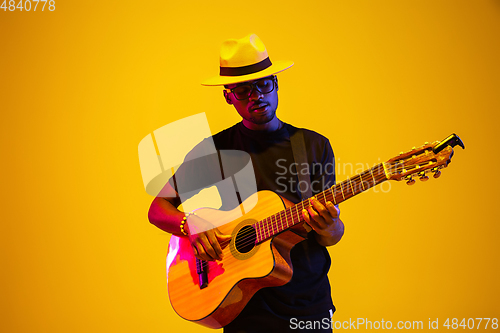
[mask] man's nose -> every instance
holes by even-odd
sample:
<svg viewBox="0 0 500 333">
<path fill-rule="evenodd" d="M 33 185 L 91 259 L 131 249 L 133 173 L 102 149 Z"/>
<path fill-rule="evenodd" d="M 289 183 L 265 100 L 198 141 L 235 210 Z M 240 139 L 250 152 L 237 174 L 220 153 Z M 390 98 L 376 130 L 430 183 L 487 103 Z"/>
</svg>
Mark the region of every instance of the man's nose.
<svg viewBox="0 0 500 333">
<path fill-rule="evenodd" d="M 255 87 L 254 86 L 251 94 L 249 98 L 249 99 L 253 100 L 257 100 L 263 97 L 263 94 Z"/>
</svg>

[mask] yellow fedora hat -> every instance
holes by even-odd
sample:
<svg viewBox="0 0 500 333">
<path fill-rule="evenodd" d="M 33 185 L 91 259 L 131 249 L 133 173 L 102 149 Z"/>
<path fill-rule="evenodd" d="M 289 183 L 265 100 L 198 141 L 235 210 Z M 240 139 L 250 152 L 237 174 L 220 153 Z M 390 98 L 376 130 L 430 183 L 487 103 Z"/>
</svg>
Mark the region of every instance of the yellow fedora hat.
<svg viewBox="0 0 500 333">
<path fill-rule="evenodd" d="M 223 42 L 220 53 L 220 71 L 219 75 L 205 80 L 200 84 L 207 86 L 217 86 L 230 84 L 253 80 L 272 75 L 290 68 L 294 63 L 291 61 L 279 61 L 271 62 L 265 46 L 259 37 L 254 34 L 250 34 L 245 37 L 240 39 L 230 39 Z"/>
</svg>

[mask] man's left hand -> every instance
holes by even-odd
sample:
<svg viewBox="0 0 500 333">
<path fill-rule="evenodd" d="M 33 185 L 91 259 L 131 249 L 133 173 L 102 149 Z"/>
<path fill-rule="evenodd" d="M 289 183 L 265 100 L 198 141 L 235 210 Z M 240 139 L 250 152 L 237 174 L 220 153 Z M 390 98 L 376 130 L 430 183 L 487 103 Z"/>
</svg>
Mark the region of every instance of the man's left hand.
<svg viewBox="0 0 500 333">
<path fill-rule="evenodd" d="M 339 209 L 331 202 L 327 201 L 325 206 L 314 197 L 309 198 L 310 206 L 302 211 L 302 215 L 306 222 L 316 233 L 316 238 L 319 243 L 324 246 L 330 246 L 336 244 L 342 238 L 344 231 L 344 226 L 339 217 L 340 213 Z"/>
</svg>

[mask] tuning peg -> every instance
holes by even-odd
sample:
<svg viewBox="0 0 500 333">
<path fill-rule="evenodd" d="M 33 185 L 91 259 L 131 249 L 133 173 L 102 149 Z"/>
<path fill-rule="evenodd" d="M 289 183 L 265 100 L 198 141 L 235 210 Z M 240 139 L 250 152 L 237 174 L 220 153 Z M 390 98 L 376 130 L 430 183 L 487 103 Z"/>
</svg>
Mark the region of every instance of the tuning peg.
<svg viewBox="0 0 500 333">
<path fill-rule="evenodd" d="M 407 185 L 412 185 L 416 182 L 415 181 L 412 177 L 413 176 L 407 176 L 406 175 L 405 180 L 407 180 Z"/>
<path fill-rule="evenodd" d="M 430 178 L 428 176 L 427 177 L 424 171 L 418 173 L 419 177 L 420 180 L 422 181 L 426 181 Z"/>
<path fill-rule="evenodd" d="M 431 169 L 431 172 L 435 173 L 433 175 L 434 178 L 439 178 L 441 174 L 441 172 L 438 167 L 435 167 Z"/>
</svg>

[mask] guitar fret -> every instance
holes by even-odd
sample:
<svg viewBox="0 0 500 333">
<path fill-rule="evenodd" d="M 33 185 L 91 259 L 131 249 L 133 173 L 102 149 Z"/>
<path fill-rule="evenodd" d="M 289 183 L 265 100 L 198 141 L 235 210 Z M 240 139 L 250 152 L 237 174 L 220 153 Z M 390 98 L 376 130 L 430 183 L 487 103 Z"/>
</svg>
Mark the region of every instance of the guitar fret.
<svg viewBox="0 0 500 333">
<path fill-rule="evenodd" d="M 350 179 L 350 182 L 352 194 L 354 196 L 358 193 L 357 190 L 358 192 L 357 182 L 354 177 Z"/>
<path fill-rule="evenodd" d="M 266 238 L 265 225 L 265 220 L 262 220 L 261 222 L 262 236 L 262 240 L 266 239 L 267 237 Z"/>
<path fill-rule="evenodd" d="M 352 193 L 353 197 L 355 194 L 354 189 L 352 183 L 352 179 L 348 178 L 349 183 L 350 183 Z"/>
<path fill-rule="evenodd" d="M 282 223 L 282 214 L 284 213 L 280 213 L 278 216 L 279 220 L 277 220 L 275 226 L 276 224 L 276 229 L 275 234 L 276 234 L 280 231 L 279 227 L 280 229 L 280 223 Z"/>
<path fill-rule="evenodd" d="M 373 181 L 374 182 L 373 185 L 374 187 L 376 184 L 376 183 L 373 173 L 373 168 L 371 168 L 370 171 Z"/>
<path fill-rule="evenodd" d="M 365 189 L 366 190 L 370 189 L 372 186 L 370 185 L 372 180 L 371 179 L 370 175 L 369 175 L 368 171 L 364 171 L 361 175 L 362 177 Z"/>
<path fill-rule="evenodd" d="M 299 208 L 298 204 L 296 208 L 295 206 L 295 214 L 297 214 L 297 217 L 296 215 L 297 222 L 291 224 L 293 225 L 291 226 L 295 225 L 295 224 L 300 222 Z"/>
<path fill-rule="evenodd" d="M 282 221 L 282 227 L 281 231 L 285 230 L 286 229 L 285 224 L 286 223 L 288 223 L 288 219 L 289 219 L 288 213 L 292 214 L 291 213 L 291 209 L 289 208 L 288 207 L 286 217 L 284 221 Z"/>
<path fill-rule="evenodd" d="M 265 225 L 265 228 L 266 238 L 270 237 L 269 236 L 269 224 L 268 219 L 267 217 L 264 221 Z"/>
<path fill-rule="evenodd" d="M 277 217 L 275 224 L 276 231 L 275 229 L 275 232 L 273 228 L 274 234 L 277 234 L 279 232 L 280 228 L 280 224 L 282 220 L 282 214 L 284 213 L 280 213 Z"/>
<path fill-rule="evenodd" d="M 380 164 L 353 176 L 348 178 L 342 182 L 335 185 L 313 196 L 318 200 L 324 204 L 330 200 L 336 205 L 386 180 L 385 173 L 382 168 L 382 164 Z M 284 209 L 256 223 L 255 226 L 257 234 L 257 241 L 261 242 L 303 221 L 302 215 L 302 211 L 311 205 L 309 200 L 304 200 L 293 206 Z M 370 180 L 366 180 L 367 176 Z"/>
<path fill-rule="evenodd" d="M 263 239 L 267 239 L 268 238 L 267 225 L 267 219 L 269 218 L 266 218 L 262 220 L 263 228 L 263 232 L 264 236 Z"/>
<path fill-rule="evenodd" d="M 279 232 L 280 232 L 286 229 L 285 224 L 289 217 L 289 210 L 288 208 L 284 211 L 284 215 L 281 221 L 281 226 Z"/>
<path fill-rule="evenodd" d="M 272 221 L 271 219 L 271 231 L 269 235 L 270 238 L 272 234 L 273 236 L 274 234 L 274 224 L 275 226 L 277 219 L 278 221 L 278 217 L 276 215 L 276 220 Z"/>
<path fill-rule="evenodd" d="M 356 180 L 355 186 L 356 190 L 356 194 L 362 193 L 365 189 L 364 188 L 363 180 L 360 174 L 356 176 L 358 176 L 358 180 Z"/>
<path fill-rule="evenodd" d="M 334 187 L 333 196 L 335 197 L 335 201 L 336 203 L 340 201 L 340 198 L 337 199 L 337 197 L 339 193 L 338 188 L 339 188 L 339 184 L 336 184 Z"/>
<path fill-rule="evenodd" d="M 274 223 L 273 218 L 272 216 L 270 219 L 269 217 L 268 228 L 268 237 L 271 237 L 273 233 L 273 227 Z"/>
<path fill-rule="evenodd" d="M 284 230 L 285 230 L 284 225 L 284 223 L 282 223 L 288 219 L 288 211 L 290 210 L 286 209 L 283 214 L 283 216 L 281 220 L 280 219 L 281 225 L 281 229 L 278 231 L 280 232 Z"/>
<path fill-rule="evenodd" d="M 254 230 L 255 228 L 256 236 L 256 241 L 258 244 L 260 237 L 259 238 L 259 233 L 258 224 L 259 222 L 258 221 L 254 224 L 253 225 Z"/>
<path fill-rule="evenodd" d="M 286 210 L 284 211 L 283 212 L 282 216 L 280 216 L 280 220 L 278 225 L 277 226 L 277 233 L 283 230 L 282 228 L 283 224 L 283 218 L 286 219 Z M 281 228 L 280 226 L 281 224 Z"/>
<path fill-rule="evenodd" d="M 270 222 L 269 225 L 269 237 L 271 237 L 274 233 L 274 226 L 276 222 L 276 217 L 272 216 L 274 217 L 274 221 L 272 217 L 269 222 Z"/>
<path fill-rule="evenodd" d="M 263 220 L 261 220 L 261 226 L 263 238 L 262 236 L 263 241 L 265 238 L 266 240 L 265 225 L 265 219 Z"/>
<path fill-rule="evenodd" d="M 289 220 L 291 217 L 292 211 L 291 213 L 291 209 L 290 207 L 286 209 L 285 219 L 282 222 L 282 227 L 281 231 L 285 230 L 286 229 L 285 224 L 287 224 Z"/>
<path fill-rule="evenodd" d="M 362 176 L 363 173 L 362 173 L 359 175 L 362 189 L 363 191 L 367 190 L 364 188 L 364 182 Z"/>
<path fill-rule="evenodd" d="M 269 237 L 270 236 L 274 234 L 274 226 L 277 220 L 277 215 L 274 221 L 271 218 L 270 229 L 270 233 Z"/>
<path fill-rule="evenodd" d="M 345 199 L 348 199 L 350 197 L 349 194 L 348 189 L 349 191 L 349 185 L 348 187 L 349 182 L 349 178 L 347 179 L 343 182 L 343 187 L 346 187 L 346 191 L 344 192 L 345 196 Z"/>
<path fill-rule="evenodd" d="M 265 236 L 264 221 L 265 220 L 261 220 L 260 222 L 261 226 L 262 233 L 261 231 L 262 237 L 262 241 L 266 238 Z"/>
<path fill-rule="evenodd" d="M 286 210 L 282 213 L 284 214 L 281 214 L 279 223 L 277 227 L 277 233 L 281 231 L 282 230 L 284 229 L 282 229 L 283 223 L 283 218 L 287 219 L 286 218 Z"/>
<path fill-rule="evenodd" d="M 335 195 L 334 194 L 332 188 L 330 188 L 330 191 L 332 195 L 335 206 L 337 204 L 336 201 Z"/>
<path fill-rule="evenodd" d="M 259 220 L 255 225 L 254 224 L 257 235 L 257 244 L 260 240 L 260 230 L 258 226 L 259 224 Z"/>
</svg>

